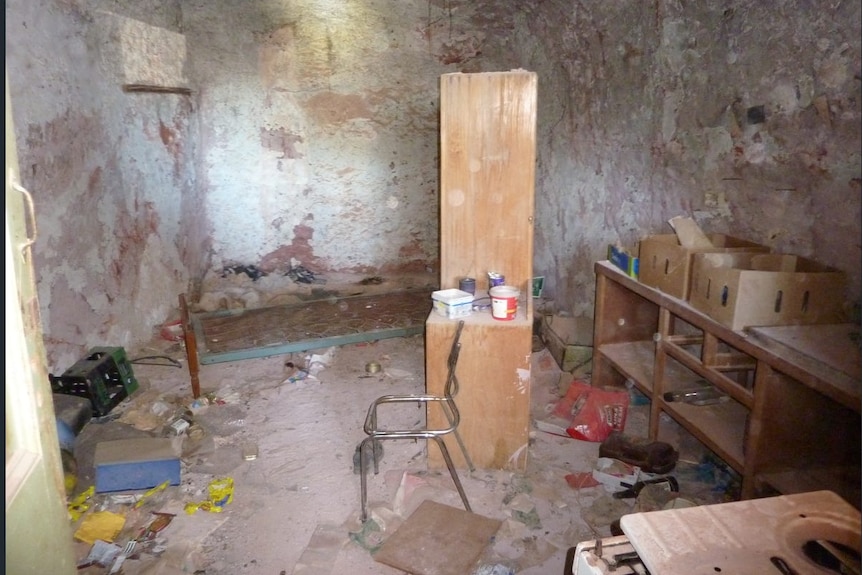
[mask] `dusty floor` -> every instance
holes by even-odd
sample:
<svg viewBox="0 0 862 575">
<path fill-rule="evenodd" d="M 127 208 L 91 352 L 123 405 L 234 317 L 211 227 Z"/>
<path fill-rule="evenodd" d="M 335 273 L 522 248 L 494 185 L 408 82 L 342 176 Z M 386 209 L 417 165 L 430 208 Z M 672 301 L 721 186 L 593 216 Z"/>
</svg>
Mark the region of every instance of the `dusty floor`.
<svg viewBox="0 0 862 575">
<path fill-rule="evenodd" d="M 402 572 L 375 561 L 371 553 L 426 498 L 462 508 L 448 472 L 426 471 L 424 442 L 386 442 L 379 476 L 369 475 L 369 497 L 373 523 L 359 523 L 360 483 L 352 463 L 355 447 L 363 437 L 362 426 L 368 404 L 382 394 L 424 392 L 424 338 L 420 335 L 312 351 L 307 353 L 200 366 L 203 395 L 219 402 L 193 408 L 193 419 L 204 435 L 197 440 L 187 434 L 175 440 L 182 453 L 182 483 L 151 496 L 139 510 L 105 494 L 94 497 L 91 510 L 106 509 L 126 515 L 126 527 L 116 540 L 121 545 L 157 511 L 177 514 L 156 540 L 157 546 L 131 556 L 122 569 L 125 574 L 203 573 L 207 575 L 266 574 L 396 574 Z M 581 541 L 610 535 L 610 522 L 634 508 L 635 499 L 612 499 L 602 486 L 574 489 L 566 481 L 566 475 L 595 469 L 599 445 L 532 430 L 527 472 L 492 470 L 460 471 L 460 476 L 475 513 L 504 521 L 496 537 L 477 563 L 477 568 L 505 567 L 520 575 L 562 573 L 567 549 Z M 193 403 L 181 344 L 157 337 L 145 348 L 127 351 L 130 358 L 166 354 L 184 366 L 133 364 L 141 389 L 115 409 L 114 420 L 89 423 L 77 439 L 78 492 L 93 484 L 93 454 L 98 441 L 161 434 L 167 421 Z M 557 400 L 560 370 L 546 349 L 533 354 L 533 418 L 542 419 Z M 184 504 L 205 501 L 211 480 L 228 477 L 234 480 L 233 500 L 219 513 L 184 513 Z M 299 363 L 317 360 L 317 374 L 301 381 L 289 382 L 288 360 Z M 646 427 L 646 406 L 631 406 L 625 431 L 642 436 Z M 414 408 L 396 415 L 404 425 L 422 421 L 424 412 Z M 714 497 L 701 483 L 690 499 Z M 379 361 L 383 370 L 369 376 L 365 364 Z M 82 562 L 92 546 L 78 542 Z M 82 568 L 81 573 L 106 573 L 106 568 Z"/>
</svg>

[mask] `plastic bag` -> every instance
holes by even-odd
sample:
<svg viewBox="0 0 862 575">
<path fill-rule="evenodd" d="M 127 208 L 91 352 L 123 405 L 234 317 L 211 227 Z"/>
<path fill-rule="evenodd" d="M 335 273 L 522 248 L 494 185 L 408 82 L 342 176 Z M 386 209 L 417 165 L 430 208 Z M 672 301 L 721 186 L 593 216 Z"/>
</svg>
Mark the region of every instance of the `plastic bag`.
<svg viewBox="0 0 862 575">
<path fill-rule="evenodd" d="M 565 431 L 573 438 L 593 442 L 602 442 L 614 431 L 624 431 L 630 397 L 626 390 L 616 391 L 598 388 L 580 380 L 573 380 L 566 394 L 557 404 L 553 412 L 555 416 L 567 419 L 571 422 Z"/>
<path fill-rule="evenodd" d="M 233 501 L 234 483 L 231 477 L 213 479 L 208 486 L 209 499 L 205 501 L 196 503 L 188 503 L 184 506 L 184 510 L 190 515 L 194 514 L 198 509 L 210 512 L 217 513 L 222 512 L 225 506 Z"/>
</svg>

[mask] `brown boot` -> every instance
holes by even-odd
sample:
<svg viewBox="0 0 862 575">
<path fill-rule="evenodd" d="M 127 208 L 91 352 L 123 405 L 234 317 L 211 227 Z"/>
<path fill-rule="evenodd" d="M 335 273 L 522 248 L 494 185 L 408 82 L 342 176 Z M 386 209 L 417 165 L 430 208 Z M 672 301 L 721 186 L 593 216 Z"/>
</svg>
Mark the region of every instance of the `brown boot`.
<svg viewBox="0 0 862 575">
<path fill-rule="evenodd" d="M 628 436 L 621 432 L 614 431 L 600 444 L 599 457 L 613 458 L 626 463 L 640 467 L 643 472 L 661 474 L 669 473 L 675 467 L 679 454 L 672 446 L 666 443 Z"/>
</svg>

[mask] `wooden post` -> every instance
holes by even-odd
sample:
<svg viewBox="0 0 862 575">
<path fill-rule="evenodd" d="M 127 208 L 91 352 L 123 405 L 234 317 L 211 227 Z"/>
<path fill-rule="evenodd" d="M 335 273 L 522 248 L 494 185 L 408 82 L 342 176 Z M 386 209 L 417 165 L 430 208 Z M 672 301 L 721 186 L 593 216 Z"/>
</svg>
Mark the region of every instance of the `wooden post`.
<svg viewBox="0 0 862 575">
<path fill-rule="evenodd" d="M 191 322 L 187 304 L 185 294 L 179 294 L 179 302 L 181 313 L 181 321 L 189 371 L 193 396 L 196 400 L 200 395 L 199 366 L 196 338 Z"/>
<path fill-rule="evenodd" d="M 537 74 L 523 70 L 470 74 L 448 74 L 441 76 L 441 184 L 440 199 L 441 289 L 458 288 L 460 278 L 476 278 L 476 298 L 490 305 L 488 272 L 504 274 L 505 284 L 520 289 L 519 308 L 514 321 L 492 319 L 490 311 L 475 311 L 465 318 L 458 369 L 460 392 L 455 400 L 462 414 L 459 432 L 476 467 L 525 470 L 527 462 L 530 418 L 530 368 L 533 318 L 532 277 Z M 428 392 L 441 395 L 446 378 L 446 358 L 458 322 L 432 313 L 426 322 L 426 384 Z M 454 438 L 449 436 L 447 445 L 458 467 L 466 465 Z M 428 461 L 431 468 L 444 465 L 438 448 L 429 446 Z M 428 420 L 431 427 L 444 422 L 442 414 L 429 407 Z"/>
</svg>

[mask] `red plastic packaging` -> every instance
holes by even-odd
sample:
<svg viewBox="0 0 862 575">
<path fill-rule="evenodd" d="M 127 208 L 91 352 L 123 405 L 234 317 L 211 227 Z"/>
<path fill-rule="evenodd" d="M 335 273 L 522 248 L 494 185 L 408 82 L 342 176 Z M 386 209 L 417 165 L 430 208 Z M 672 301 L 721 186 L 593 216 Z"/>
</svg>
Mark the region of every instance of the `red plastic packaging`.
<svg viewBox="0 0 862 575">
<path fill-rule="evenodd" d="M 570 385 L 566 395 L 555 405 L 554 415 L 571 421 L 566 430 L 570 436 L 576 439 L 593 442 L 602 442 L 614 431 L 624 431 L 630 397 L 626 390 L 616 391 L 593 387 L 589 383 L 576 379 Z"/>
</svg>

